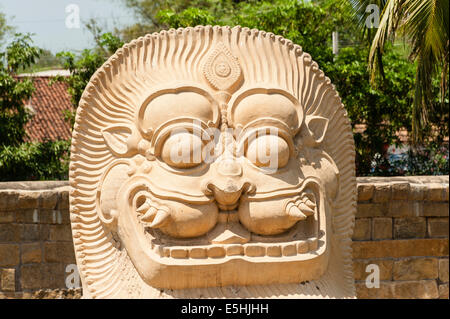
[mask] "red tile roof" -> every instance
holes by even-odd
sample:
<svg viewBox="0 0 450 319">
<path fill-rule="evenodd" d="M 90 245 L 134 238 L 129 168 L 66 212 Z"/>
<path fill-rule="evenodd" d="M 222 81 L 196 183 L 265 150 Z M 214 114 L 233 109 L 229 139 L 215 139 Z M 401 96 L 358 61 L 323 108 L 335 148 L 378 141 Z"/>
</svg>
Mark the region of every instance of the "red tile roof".
<svg viewBox="0 0 450 319">
<path fill-rule="evenodd" d="M 30 101 L 25 104 L 30 104 L 34 111 L 34 115 L 31 120 L 27 123 L 26 128 L 29 137 L 26 139 L 29 141 L 37 141 L 41 142 L 45 140 L 54 140 L 69 139 L 71 136 L 70 124 L 64 120 L 64 111 L 72 108 L 69 95 L 67 92 L 67 87 L 66 83 L 56 82 L 50 85 L 51 77 L 37 77 L 32 77 L 35 90 Z"/>
</svg>

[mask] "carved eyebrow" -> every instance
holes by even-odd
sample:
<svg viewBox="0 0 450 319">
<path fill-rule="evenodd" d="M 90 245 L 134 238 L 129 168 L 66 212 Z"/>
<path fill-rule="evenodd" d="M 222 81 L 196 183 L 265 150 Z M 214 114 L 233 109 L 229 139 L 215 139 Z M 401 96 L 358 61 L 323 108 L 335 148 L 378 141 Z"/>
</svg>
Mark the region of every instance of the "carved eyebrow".
<svg viewBox="0 0 450 319">
<path fill-rule="evenodd" d="M 181 118 L 185 118 L 189 121 L 200 118 L 208 122 L 208 125 L 217 127 L 219 123 L 220 115 L 219 107 L 217 102 L 209 92 L 201 88 L 193 86 L 177 86 L 173 87 L 165 87 L 155 90 L 145 99 L 136 115 L 136 122 L 140 132 L 143 136 L 150 138 L 155 130 L 161 125 L 172 120 Z M 178 106 L 177 102 L 183 102 L 183 98 L 179 97 L 175 99 L 168 99 L 171 94 L 182 94 L 187 93 L 194 104 Z M 164 105 L 165 101 L 166 102 L 177 108 L 170 113 L 167 105 Z M 154 106 L 157 109 L 149 110 L 154 101 L 162 104 Z M 195 102 L 201 103 L 196 107 Z M 212 113 L 206 117 L 205 113 Z M 158 117 L 162 119 L 158 123 Z M 159 97 L 163 100 L 158 101 Z"/>
<path fill-rule="evenodd" d="M 282 89 L 274 88 L 255 87 L 251 88 L 248 88 L 233 96 L 233 97 L 229 103 L 227 115 L 229 124 L 237 126 L 236 114 L 238 107 L 242 101 L 255 95 L 260 95 L 271 96 L 278 95 L 283 97 L 291 102 L 292 106 L 296 113 L 297 117 L 296 119 L 292 121 L 288 131 L 291 131 L 294 136 L 297 133 L 303 121 L 304 113 L 299 101 L 290 93 Z M 269 119 L 277 120 L 284 123 L 285 125 L 289 126 L 289 122 L 290 118 L 285 113 L 286 121 L 282 121 L 280 118 L 284 115 L 280 112 L 280 117 L 273 117 L 272 114 L 259 113 L 256 109 L 254 113 L 250 112 L 252 118 L 254 117 L 257 119 L 250 119 L 248 122 L 238 123 L 245 126 L 259 119 Z M 268 101 L 261 101 L 261 104 L 263 104 Z M 270 113 L 274 113 L 272 109 L 270 109 Z"/>
</svg>

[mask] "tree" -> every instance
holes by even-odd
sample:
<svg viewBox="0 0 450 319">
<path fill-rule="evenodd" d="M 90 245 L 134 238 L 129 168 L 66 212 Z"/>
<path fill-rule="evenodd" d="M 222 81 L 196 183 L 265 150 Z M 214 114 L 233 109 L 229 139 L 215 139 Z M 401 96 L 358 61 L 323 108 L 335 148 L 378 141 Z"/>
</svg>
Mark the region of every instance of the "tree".
<svg viewBox="0 0 450 319">
<path fill-rule="evenodd" d="M 4 13 L 0 12 L 0 45 L 1 45 L 7 35 L 15 29 L 11 26 L 7 25 L 7 21 L 5 16 Z"/>
<path fill-rule="evenodd" d="M 430 114 L 444 109 L 435 110 L 433 80 L 436 76 L 440 76 L 440 92 L 441 108 L 443 108 L 446 100 L 448 105 L 449 40 L 449 0 L 379 0 L 375 3 L 382 9 L 379 26 L 371 41 L 371 47 L 369 55 L 369 67 L 373 84 L 377 71 L 383 76 L 383 63 L 382 59 L 386 42 L 401 37 L 408 43 L 410 59 L 417 64 L 415 79 L 415 88 L 412 126 L 414 139 L 418 141 L 423 140 L 425 136 L 423 133 L 429 123 Z M 366 6 L 375 2 L 371 0 L 351 0 L 356 16 L 360 22 L 364 22 Z M 365 25 L 361 23 L 362 28 L 366 29 Z"/>
<path fill-rule="evenodd" d="M 75 119 L 75 112 L 84 89 L 95 71 L 119 48 L 124 44 L 119 38 L 109 33 L 101 33 L 101 29 L 95 29 L 94 38 L 98 46 L 93 49 L 86 49 L 82 51 L 81 55 L 77 57 L 71 52 L 60 52 L 56 55 L 62 62 L 63 66 L 70 71 L 70 77 L 55 77 L 56 81 L 64 82 L 68 84 L 68 93 L 70 94 L 73 107 L 73 109 L 66 112 L 66 119 L 73 126 Z M 91 28 L 97 28 L 94 24 Z"/>
<path fill-rule="evenodd" d="M 18 145 L 23 142 L 25 135 L 26 137 L 25 126 L 29 119 L 29 116 L 23 102 L 30 98 L 34 90 L 33 84 L 30 79 L 19 79 L 15 76 L 18 70 L 28 67 L 34 63 L 39 56 L 40 49 L 32 45 L 32 41 L 30 35 L 16 34 L 14 40 L 6 47 L 6 51 L 0 53 L 0 57 L 6 61 L 0 68 L 0 146 L 11 145 Z"/>
<path fill-rule="evenodd" d="M 373 168 L 374 159 L 379 158 L 385 159 L 387 145 L 401 143 L 396 133 L 401 129 L 411 130 L 411 126 L 415 65 L 408 61 L 399 47 L 386 44 L 384 51 L 385 74 L 383 80 L 375 79 L 377 85 L 371 85 L 368 68 L 369 43 L 352 19 L 352 15 L 348 1 L 334 0 L 301 1 L 293 0 L 276 0 L 226 1 L 208 0 L 189 2 L 182 0 L 172 0 L 168 3 L 148 0 L 125 0 L 128 5 L 133 7 L 140 19 L 138 23 L 126 29 L 122 36 L 130 30 L 134 30 L 132 38 L 137 38 L 151 32 L 163 29 L 212 24 L 249 27 L 279 34 L 301 45 L 305 52 L 309 53 L 335 85 L 342 99 L 354 128 L 357 154 L 357 175 L 364 175 L 400 172 L 383 164 Z M 75 108 L 90 77 L 101 64 L 107 54 L 112 54 L 113 50 L 103 51 L 96 47 L 77 59 L 69 54 L 67 62 L 72 74 L 69 84 Z M 339 31 L 340 37 L 349 47 L 343 48 L 337 57 L 332 54 L 331 43 L 331 35 L 332 31 Z M 440 122 L 449 113 L 435 108 L 438 112 L 429 118 L 441 130 L 440 137 L 448 136 L 448 125 Z M 109 33 L 109 40 L 118 45 L 120 40 Z M 364 133 L 356 130 L 357 124 L 362 124 L 366 127 Z M 103 52 L 99 59 L 92 61 L 97 52 Z M 96 30 L 97 38 L 101 39 L 102 33 Z M 97 41 L 99 47 L 103 47 L 102 41 Z M 433 95 L 437 106 L 436 91 Z M 435 91 L 440 86 L 432 85 Z M 427 136 L 431 136 L 429 132 L 422 132 Z M 421 174 L 427 173 L 422 169 Z M 132 40 L 125 37 L 126 41 Z"/>
<path fill-rule="evenodd" d="M 234 7 L 241 1 L 237 0 L 123 0 L 126 6 L 130 8 L 135 14 L 139 22 L 135 24 L 118 31 L 118 33 L 123 40 L 128 42 L 145 34 L 152 33 L 168 27 L 172 25 L 167 19 L 166 13 L 173 12 L 177 14 L 187 10 L 184 15 L 191 15 L 194 23 L 196 17 L 205 17 L 205 13 L 214 19 L 218 18 L 223 19 L 226 15 L 231 17 Z"/>
<path fill-rule="evenodd" d="M 28 78 L 20 78 L 16 77 L 18 70 L 30 68 L 39 57 L 41 50 L 33 45 L 30 35 L 16 34 L 13 40 L 6 48 L 5 52 L 0 52 L 0 57 L 6 62 L 0 65 L 0 180 L 58 179 L 67 178 L 70 141 L 47 141 L 43 143 L 24 142 L 26 135 L 25 126 L 30 117 L 25 106 L 26 101 L 30 99 L 34 91 L 32 80 Z"/>
</svg>

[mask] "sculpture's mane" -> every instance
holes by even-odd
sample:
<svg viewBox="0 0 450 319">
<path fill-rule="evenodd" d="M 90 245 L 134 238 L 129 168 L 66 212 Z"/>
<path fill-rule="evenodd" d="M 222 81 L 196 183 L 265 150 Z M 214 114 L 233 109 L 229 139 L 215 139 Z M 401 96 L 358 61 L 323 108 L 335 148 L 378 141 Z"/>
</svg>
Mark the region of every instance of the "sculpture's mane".
<svg viewBox="0 0 450 319">
<path fill-rule="evenodd" d="M 205 83 L 201 72 L 197 71 L 208 52 L 219 42 L 223 42 L 240 62 L 244 79 L 243 85 L 261 83 L 266 87 L 275 86 L 288 91 L 300 101 L 306 115 L 316 115 L 329 119 L 328 131 L 322 147 L 332 157 L 340 172 L 340 187 L 338 196 L 331 206 L 333 239 L 330 244 L 331 258 L 336 260 L 321 279 L 304 284 L 272 285 L 264 288 L 253 286 L 243 288 L 238 292 L 219 287 L 189 290 L 200 295 L 213 297 L 280 296 L 323 296 L 342 297 L 355 296 L 351 257 L 351 239 L 356 202 L 356 187 L 353 136 L 346 112 L 333 85 L 307 53 L 303 52 L 301 47 L 284 38 L 267 32 L 238 27 L 196 26 L 146 35 L 125 45 L 112 56 L 93 75 L 83 94 L 77 111 L 72 141 L 70 171 L 70 208 L 76 258 L 86 295 L 96 298 L 115 297 L 128 293 L 137 297 L 151 297 L 160 294 L 159 290 L 148 290 L 123 249 L 115 239 L 113 234 L 103 225 L 96 211 L 96 194 L 104 170 L 116 159 L 104 142 L 102 130 L 112 124 L 135 125 L 136 113 L 140 105 L 154 86 L 175 81 L 190 81 L 198 83 Z M 331 279 L 340 282 L 340 287 L 350 287 L 344 291 L 337 291 L 326 282 Z M 183 291 L 171 293 L 175 296 L 183 296 Z"/>
</svg>

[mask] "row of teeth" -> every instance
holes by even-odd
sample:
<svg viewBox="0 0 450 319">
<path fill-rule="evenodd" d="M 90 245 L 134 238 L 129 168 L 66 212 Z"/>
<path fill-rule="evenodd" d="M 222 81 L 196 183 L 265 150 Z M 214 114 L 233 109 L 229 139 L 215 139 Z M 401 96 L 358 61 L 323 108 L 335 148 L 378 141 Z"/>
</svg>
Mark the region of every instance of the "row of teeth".
<svg viewBox="0 0 450 319">
<path fill-rule="evenodd" d="M 214 245 L 207 247 L 167 247 L 156 245 L 152 243 L 152 247 L 156 253 L 160 255 L 160 257 L 170 257 L 180 259 L 184 259 L 191 258 L 195 259 L 218 258 L 222 258 L 226 256 L 237 256 L 260 257 L 268 256 L 269 257 L 294 256 L 311 252 L 316 251 L 318 247 L 318 238 L 309 238 L 311 239 L 297 241 L 283 244 L 254 244 L 232 245 Z"/>
</svg>

